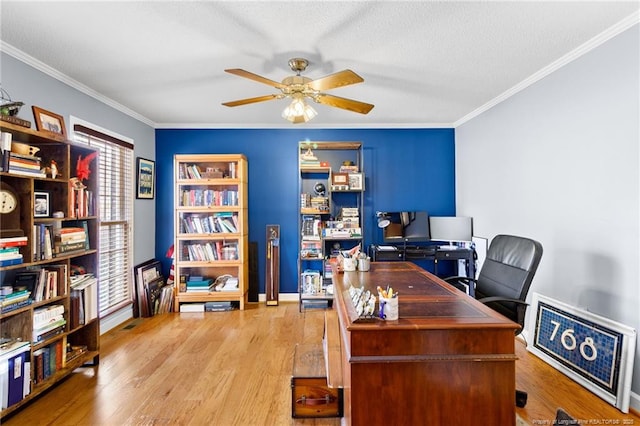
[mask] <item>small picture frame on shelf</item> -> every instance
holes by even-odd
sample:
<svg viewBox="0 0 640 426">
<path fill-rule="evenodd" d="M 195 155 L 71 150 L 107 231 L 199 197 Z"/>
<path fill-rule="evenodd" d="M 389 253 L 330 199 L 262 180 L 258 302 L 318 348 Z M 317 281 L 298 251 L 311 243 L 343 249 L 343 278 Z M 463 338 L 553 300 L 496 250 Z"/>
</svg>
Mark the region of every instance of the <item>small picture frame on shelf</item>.
<svg viewBox="0 0 640 426">
<path fill-rule="evenodd" d="M 155 179 L 155 163 L 154 161 L 138 157 L 137 160 L 137 166 L 136 170 L 137 184 L 136 198 L 141 199 L 154 199 Z"/>
<path fill-rule="evenodd" d="M 361 191 L 364 190 L 364 178 L 362 173 L 352 173 L 348 175 L 349 187 L 350 190 L 357 190 Z"/>
<path fill-rule="evenodd" d="M 348 182 L 349 175 L 346 173 L 333 173 L 331 176 L 331 184 L 334 185 L 348 185 L 349 181 Z"/>
<path fill-rule="evenodd" d="M 32 106 L 37 131 L 44 131 L 61 136 L 66 140 L 67 137 L 64 119 L 61 115 L 48 111 L 36 106 Z"/>
<path fill-rule="evenodd" d="M 34 193 L 34 217 L 51 217 L 51 203 L 50 192 L 41 190 L 35 190 Z"/>
</svg>

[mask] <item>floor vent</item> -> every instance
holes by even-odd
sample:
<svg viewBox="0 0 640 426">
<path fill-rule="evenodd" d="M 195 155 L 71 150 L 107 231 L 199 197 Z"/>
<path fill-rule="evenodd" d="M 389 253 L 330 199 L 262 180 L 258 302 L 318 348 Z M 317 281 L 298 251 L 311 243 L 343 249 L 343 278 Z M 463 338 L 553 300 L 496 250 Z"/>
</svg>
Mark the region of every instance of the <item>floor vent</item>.
<svg viewBox="0 0 640 426">
<path fill-rule="evenodd" d="M 139 321 L 133 321 L 131 322 L 122 328 L 124 330 L 129 330 L 133 328 L 139 324 Z"/>
</svg>

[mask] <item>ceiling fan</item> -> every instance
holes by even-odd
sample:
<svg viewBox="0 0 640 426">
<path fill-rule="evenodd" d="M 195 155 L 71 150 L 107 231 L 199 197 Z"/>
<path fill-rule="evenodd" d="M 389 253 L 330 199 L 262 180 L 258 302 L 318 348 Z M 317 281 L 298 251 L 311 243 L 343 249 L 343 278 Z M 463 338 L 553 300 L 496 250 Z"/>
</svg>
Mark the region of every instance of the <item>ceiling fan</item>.
<svg viewBox="0 0 640 426">
<path fill-rule="evenodd" d="M 299 123 L 309 121 L 317 114 L 313 108 L 304 102 L 306 97 L 314 102 L 363 114 L 367 114 L 375 105 L 327 94 L 323 91 L 353 84 L 360 83 L 364 81 L 361 77 L 351 70 L 345 70 L 314 80 L 300 75 L 310 63 L 304 58 L 294 58 L 289 60 L 288 64 L 295 75 L 284 78 L 281 83 L 275 81 L 241 69 L 225 69 L 225 72 L 249 79 L 280 89 L 281 93 L 255 97 L 222 103 L 222 105 L 233 107 L 276 99 L 291 98 L 292 102 L 283 112 L 282 116 L 293 123 Z"/>
</svg>

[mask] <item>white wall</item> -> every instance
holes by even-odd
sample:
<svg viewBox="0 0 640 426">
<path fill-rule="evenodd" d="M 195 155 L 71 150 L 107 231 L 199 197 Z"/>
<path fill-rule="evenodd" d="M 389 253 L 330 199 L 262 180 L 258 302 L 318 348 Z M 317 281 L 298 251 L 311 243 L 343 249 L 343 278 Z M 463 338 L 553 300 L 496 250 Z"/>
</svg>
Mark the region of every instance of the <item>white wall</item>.
<svg viewBox="0 0 640 426">
<path fill-rule="evenodd" d="M 640 330 L 640 237 L 639 233 L 640 203 L 639 158 L 640 124 L 640 27 L 635 25 L 607 42 L 456 129 L 457 214 L 474 216 L 474 234 L 490 239 L 501 232 L 531 237 L 540 241 L 545 249 L 542 260 L 529 294 L 537 292 L 625 324 Z M 636 348 L 632 389 L 635 394 L 631 405 L 639 410 L 640 378 L 640 349 Z"/>
</svg>

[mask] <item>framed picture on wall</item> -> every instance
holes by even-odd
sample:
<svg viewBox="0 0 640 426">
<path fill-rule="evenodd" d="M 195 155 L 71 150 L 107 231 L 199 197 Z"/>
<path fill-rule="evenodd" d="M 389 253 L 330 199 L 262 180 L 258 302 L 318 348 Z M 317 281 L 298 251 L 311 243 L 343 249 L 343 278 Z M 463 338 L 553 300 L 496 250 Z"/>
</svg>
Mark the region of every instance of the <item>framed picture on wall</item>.
<svg viewBox="0 0 640 426">
<path fill-rule="evenodd" d="M 153 199 L 155 190 L 155 163 L 154 161 L 138 157 L 137 160 L 137 170 L 136 174 L 137 180 L 137 185 L 136 198 L 141 199 Z"/>
<path fill-rule="evenodd" d="M 37 131 L 44 131 L 58 135 L 66 139 L 66 131 L 64 119 L 61 115 L 48 111 L 36 106 L 32 106 Z"/>
</svg>

